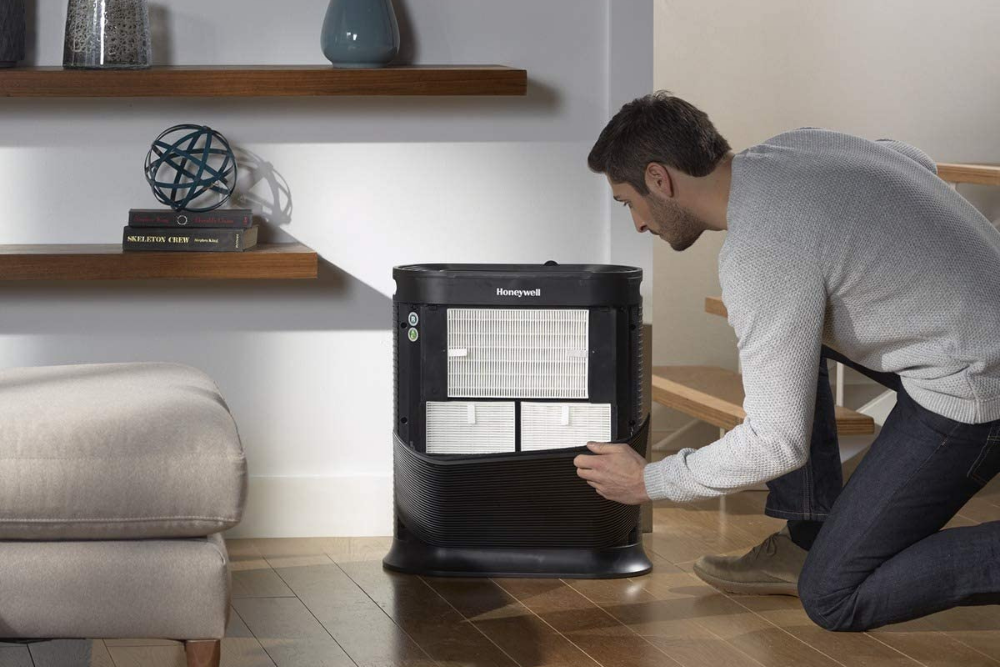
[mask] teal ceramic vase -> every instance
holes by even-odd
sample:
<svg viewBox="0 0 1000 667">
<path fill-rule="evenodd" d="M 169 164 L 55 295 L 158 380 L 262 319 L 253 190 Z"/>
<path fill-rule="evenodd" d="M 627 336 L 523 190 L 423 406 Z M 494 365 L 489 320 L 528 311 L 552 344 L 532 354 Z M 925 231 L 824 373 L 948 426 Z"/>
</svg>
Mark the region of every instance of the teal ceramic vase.
<svg viewBox="0 0 1000 667">
<path fill-rule="evenodd" d="M 330 0 L 323 26 L 321 43 L 324 54 L 336 67 L 353 68 L 383 67 L 391 62 L 398 54 L 400 43 L 399 29 L 391 0 Z"/>
</svg>

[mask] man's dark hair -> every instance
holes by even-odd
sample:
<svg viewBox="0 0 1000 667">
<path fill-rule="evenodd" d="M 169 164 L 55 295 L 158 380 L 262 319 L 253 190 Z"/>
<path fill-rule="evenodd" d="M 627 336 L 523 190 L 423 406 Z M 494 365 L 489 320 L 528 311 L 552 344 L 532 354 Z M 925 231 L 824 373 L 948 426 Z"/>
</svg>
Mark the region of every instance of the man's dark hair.
<svg viewBox="0 0 1000 667">
<path fill-rule="evenodd" d="M 695 177 L 708 175 L 730 149 L 729 143 L 718 132 L 706 114 L 689 103 L 667 91 L 660 91 L 634 100 L 624 105 L 604 129 L 589 155 L 587 163 L 593 172 L 605 174 L 615 183 L 628 183 L 643 195 L 650 194 L 645 182 L 645 169 L 649 163 L 660 163 Z"/>
</svg>

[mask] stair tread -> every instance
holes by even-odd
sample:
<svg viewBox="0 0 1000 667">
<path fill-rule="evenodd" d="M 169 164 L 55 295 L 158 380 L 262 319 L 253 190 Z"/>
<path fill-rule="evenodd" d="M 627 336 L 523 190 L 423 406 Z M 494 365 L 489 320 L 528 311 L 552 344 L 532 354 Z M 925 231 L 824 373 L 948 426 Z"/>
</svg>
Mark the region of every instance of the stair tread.
<svg viewBox="0 0 1000 667">
<path fill-rule="evenodd" d="M 652 379 L 652 396 L 654 401 L 728 430 L 743 422 L 746 414 L 742 407 L 745 396 L 741 375 L 730 370 L 714 367 L 693 365 L 689 366 L 658 366 L 653 368 Z M 871 417 L 842 406 L 835 406 L 838 433 L 842 435 L 862 435 L 874 433 L 874 421 Z"/>
<path fill-rule="evenodd" d="M 721 297 L 706 297 L 705 302 L 705 312 L 711 314 L 717 315 L 728 318 L 728 312 L 724 303 Z"/>
</svg>

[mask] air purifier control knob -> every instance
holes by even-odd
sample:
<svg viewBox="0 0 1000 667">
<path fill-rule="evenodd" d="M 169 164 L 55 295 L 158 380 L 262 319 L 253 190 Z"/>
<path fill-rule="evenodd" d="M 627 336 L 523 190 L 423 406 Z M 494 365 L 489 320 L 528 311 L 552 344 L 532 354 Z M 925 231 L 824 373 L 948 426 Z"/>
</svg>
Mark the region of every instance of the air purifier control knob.
<svg viewBox="0 0 1000 667">
<path fill-rule="evenodd" d="M 411 327 L 416 327 L 419 322 L 419 315 L 415 312 L 410 312 L 408 316 L 408 322 Z"/>
<path fill-rule="evenodd" d="M 411 327 L 408 331 L 408 337 L 411 342 L 416 342 L 419 337 L 419 333 L 417 329 Z"/>
</svg>

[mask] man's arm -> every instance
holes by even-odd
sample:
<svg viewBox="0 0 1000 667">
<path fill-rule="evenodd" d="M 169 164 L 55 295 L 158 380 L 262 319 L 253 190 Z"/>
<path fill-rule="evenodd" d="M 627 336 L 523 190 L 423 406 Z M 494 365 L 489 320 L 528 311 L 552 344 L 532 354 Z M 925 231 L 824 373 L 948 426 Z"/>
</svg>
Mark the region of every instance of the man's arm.
<svg viewBox="0 0 1000 667">
<path fill-rule="evenodd" d="M 937 167 L 935 162 L 923 151 L 909 144 L 891 139 L 877 139 L 876 143 L 886 146 L 896 151 L 909 158 L 918 164 L 931 171 L 932 173 L 937 174 Z"/>
<path fill-rule="evenodd" d="M 781 476 L 806 464 L 814 414 L 820 351 L 826 304 L 825 284 L 817 262 L 816 248 L 794 247 L 788 244 L 756 247 L 738 257 L 728 256 L 719 273 L 730 322 L 737 334 L 743 372 L 745 420 L 719 440 L 699 449 L 685 449 L 657 463 L 646 465 L 643 476 L 649 498 L 684 502 L 723 495 Z"/>
</svg>

